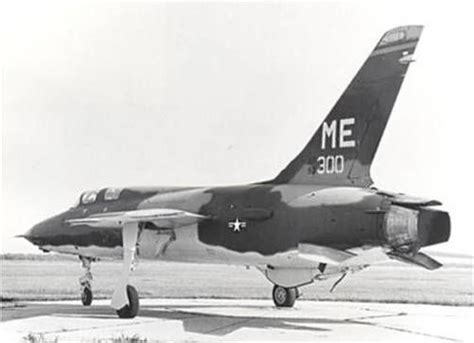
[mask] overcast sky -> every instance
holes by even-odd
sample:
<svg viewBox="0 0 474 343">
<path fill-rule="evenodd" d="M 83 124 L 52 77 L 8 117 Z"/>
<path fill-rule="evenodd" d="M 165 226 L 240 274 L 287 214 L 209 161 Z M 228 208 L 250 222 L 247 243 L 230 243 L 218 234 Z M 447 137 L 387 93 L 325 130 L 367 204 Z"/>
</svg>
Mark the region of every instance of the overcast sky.
<svg viewBox="0 0 474 343">
<path fill-rule="evenodd" d="M 68 208 L 84 190 L 112 186 L 149 185 L 208 185 L 239 184 L 269 179 L 277 175 L 304 146 L 384 32 L 399 25 L 422 24 L 425 28 L 416 52 L 417 62 L 411 65 L 373 165 L 372 174 L 376 187 L 441 200 L 452 217 L 452 240 L 438 250 L 471 252 L 474 235 L 472 221 L 473 129 L 473 40 L 472 9 L 460 2 L 449 1 L 435 5 L 430 2 L 379 1 L 293 4 L 200 4 L 112 3 L 73 5 L 43 2 L 3 8 L 2 127 L 2 252 L 30 252 L 38 250 L 24 240 L 10 237 L 23 233 L 37 222 Z"/>
</svg>

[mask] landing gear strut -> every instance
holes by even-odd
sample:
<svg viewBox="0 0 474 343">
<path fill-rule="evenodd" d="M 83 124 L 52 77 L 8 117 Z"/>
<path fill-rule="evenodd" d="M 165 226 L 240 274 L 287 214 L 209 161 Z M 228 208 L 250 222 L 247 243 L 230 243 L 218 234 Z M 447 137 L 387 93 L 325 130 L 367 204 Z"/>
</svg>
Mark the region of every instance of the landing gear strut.
<svg viewBox="0 0 474 343">
<path fill-rule="evenodd" d="M 138 293 L 134 287 L 128 284 L 130 274 L 133 269 L 140 226 L 135 221 L 130 223 L 125 223 L 122 230 L 123 256 L 123 261 L 122 274 L 117 284 L 111 300 L 111 307 L 115 309 L 120 318 L 133 318 L 137 315 L 139 308 L 139 298 Z"/>
<path fill-rule="evenodd" d="M 295 287 L 287 288 L 277 285 L 275 285 L 273 289 L 272 295 L 273 299 L 274 302 L 277 307 L 293 307 L 296 300 L 300 295 L 299 290 Z"/>
<path fill-rule="evenodd" d="M 80 255 L 79 257 L 82 263 L 82 266 L 85 270 L 85 274 L 79 278 L 80 285 L 81 289 L 81 301 L 84 306 L 90 306 L 92 302 L 93 298 L 91 283 L 92 279 L 93 279 L 91 271 L 91 264 L 94 259 L 86 257 Z"/>
</svg>

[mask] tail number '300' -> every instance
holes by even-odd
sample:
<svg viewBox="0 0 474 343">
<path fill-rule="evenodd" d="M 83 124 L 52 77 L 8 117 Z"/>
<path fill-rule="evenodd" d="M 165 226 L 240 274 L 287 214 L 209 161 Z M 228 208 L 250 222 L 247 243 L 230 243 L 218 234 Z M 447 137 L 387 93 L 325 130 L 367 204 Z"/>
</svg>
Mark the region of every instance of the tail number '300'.
<svg viewBox="0 0 474 343">
<path fill-rule="evenodd" d="M 320 174 L 334 174 L 334 173 L 338 174 L 343 172 L 344 168 L 344 157 L 341 155 L 330 155 L 326 156 L 320 156 L 310 161 L 310 165 L 308 169 L 309 174 L 313 175 L 317 173 Z"/>
</svg>

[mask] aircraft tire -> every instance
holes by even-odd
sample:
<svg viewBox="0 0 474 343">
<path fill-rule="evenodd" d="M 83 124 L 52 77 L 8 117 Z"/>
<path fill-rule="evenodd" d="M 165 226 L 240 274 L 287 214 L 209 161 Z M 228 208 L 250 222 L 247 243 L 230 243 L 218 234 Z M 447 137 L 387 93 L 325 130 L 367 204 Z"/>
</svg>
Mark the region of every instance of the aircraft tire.
<svg viewBox="0 0 474 343">
<path fill-rule="evenodd" d="M 302 295 L 302 293 L 299 288 L 295 288 L 296 290 L 296 299 L 300 298 Z"/>
<path fill-rule="evenodd" d="M 139 298 L 137 290 L 132 286 L 131 285 L 127 285 L 127 295 L 129 303 L 129 304 L 116 311 L 119 317 L 122 318 L 133 318 L 138 314 L 139 306 Z"/>
<path fill-rule="evenodd" d="M 275 303 L 276 307 L 293 307 L 296 299 L 297 297 L 298 291 L 296 287 L 288 288 L 283 287 L 278 285 L 275 285 L 273 289 L 272 295 L 274 303 Z"/>
<path fill-rule="evenodd" d="M 87 287 L 85 287 L 82 292 L 81 295 L 81 300 L 83 305 L 86 306 L 90 306 L 92 302 L 93 298 L 93 294 L 91 289 Z"/>
</svg>

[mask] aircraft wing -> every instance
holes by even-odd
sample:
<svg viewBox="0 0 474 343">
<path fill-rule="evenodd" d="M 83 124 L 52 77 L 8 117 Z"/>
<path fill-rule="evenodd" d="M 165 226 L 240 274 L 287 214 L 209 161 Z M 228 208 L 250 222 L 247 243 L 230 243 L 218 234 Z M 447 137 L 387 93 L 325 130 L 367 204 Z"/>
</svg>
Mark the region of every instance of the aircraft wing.
<svg viewBox="0 0 474 343">
<path fill-rule="evenodd" d="M 338 265 L 356 255 L 342 250 L 335 249 L 328 247 L 310 244 L 298 244 L 298 256 L 304 259 L 320 263 Z"/>
<path fill-rule="evenodd" d="M 67 220 L 66 223 L 72 226 L 85 225 L 92 227 L 122 227 L 126 224 L 144 222 L 153 222 L 158 228 L 171 229 L 194 224 L 208 218 L 208 217 L 202 215 L 181 210 L 161 208 L 158 209 L 146 209 L 122 212 L 114 212 L 94 214 L 90 216 L 78 219 Z"/>
<path fill-rule="evenodd" d="M 376 247 L 358 251 L 357 252 L 341 250 L 338 249 L 310 244 L 298 244 L 298 254 L 300 258 L 320 263 L 337 266 L 343 269 L 350 269 L 354 267 L 358 267 L 365 266 L 379 262 L 387 261 L 389 258 L 385 252 L 380 247 Z"/>
</svg>

